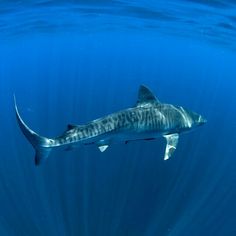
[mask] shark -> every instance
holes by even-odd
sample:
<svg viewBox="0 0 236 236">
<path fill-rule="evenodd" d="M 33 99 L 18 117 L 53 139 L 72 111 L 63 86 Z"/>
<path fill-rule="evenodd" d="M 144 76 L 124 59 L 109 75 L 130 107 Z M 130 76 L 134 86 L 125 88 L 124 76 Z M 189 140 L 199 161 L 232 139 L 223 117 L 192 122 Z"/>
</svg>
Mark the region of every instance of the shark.
<svg viewBox="0 0 236 236">
<path fill-rule="evenodd" d="M 150 89 L 143 85 L 140 85 L 138 92 L 138 98 L 135 106 L 125 109 L 91 121 L 83 125 L 68 124 L 67 129 L 59 136 L 53 138 L 49 138 L 41 136 L 27 126 L 21 117 L 17 105 L 16 100 L 14 95 L 14 103 L 17 122 L 23 134 L 35 149 L 35 165 L 39 165 L 47 159 L 52 150 L 59 147 L 63 147 L 68 150 L 85 145 L 96 145 L 101 152 L 107 151 L 108 147 L 116 143 L 121 143 L 126 144 L 135 141 L 144 141 L 154 140 L 160 137 L 164 137 L 166 141 L 164 160 L 168 160 L 176 150 L 180 134 L 187 132 L 201 126 L 207 122 L 203 116 L 192 111 L 187 110 L 181 106 L 177 106 L 160 102 Z"/>
</svg>

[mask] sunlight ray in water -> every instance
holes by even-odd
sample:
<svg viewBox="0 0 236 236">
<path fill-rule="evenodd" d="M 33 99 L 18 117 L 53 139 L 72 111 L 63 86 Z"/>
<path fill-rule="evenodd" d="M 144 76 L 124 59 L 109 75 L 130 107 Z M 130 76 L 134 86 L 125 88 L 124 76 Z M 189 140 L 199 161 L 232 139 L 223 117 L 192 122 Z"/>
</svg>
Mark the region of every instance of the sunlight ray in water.
<svg viewBox="0 0 236 236">
<path fill-rule="evenodd" d="M 0 1 L 0 165 L 0 236 L 65 236 L 201 236 L 236 236 L 236 203 L 236 162 L 234 152 L 236 141 L 235 109 L 236 105 L 235 80 L 236 76 L 235 31 L 236 26 L 235 1 L 178 0 L 161 1 L 58 0 L 22 1 Z M 38 167 L 34 165 L 34 149 L 25 138 L 24 133 L 39 152 L 37 157 L 47 156 L 41 150 L 55 143 L 53 137 L 60 143 L 102 134 L 105 130 L 108 135 L 91 142 L 84 142 L 84 146 L 75 150 L 73 145 L 60 149 L 54 149 L 47 161 Z M 117 126 L 122 130 L 120 139 L 115 140 L 114 130 Z M 135 130 L 148 136 L 136 139 L 131 135 Z M 183 132 L 193 128 L 205 123 L 205 125 L 191 133 Z M 13 93 L 17 99 L 18 113 L 15 113 Z M 156 139 L 155 127 L 162 130 L 161 136 Z M 37 133 L 29 132 L 22 120 Z M 112 123 L 108 114 L 117 114 Z M 36 133 L 50 138 L 38 137 Z M 36 142 L 39 138 L 41 147 Z"/>
</svg>

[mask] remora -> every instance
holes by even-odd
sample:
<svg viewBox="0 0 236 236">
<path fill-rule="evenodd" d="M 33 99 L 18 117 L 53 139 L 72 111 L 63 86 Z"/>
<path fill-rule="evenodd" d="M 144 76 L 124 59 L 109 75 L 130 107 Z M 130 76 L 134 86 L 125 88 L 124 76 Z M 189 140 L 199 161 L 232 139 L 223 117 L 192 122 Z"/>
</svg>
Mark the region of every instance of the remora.
<svg viewBox="0 0 236 236">
<path fill-rule="evenodd" d="M 75 146 L 88 145 L 92 144 L 97 145 L 100 151 L 103 152 L 111 145 L 115 143 L 122 143 L 126 144 L 132 141 L 143 140 L 152 140 L 163 136 L 166 140 L 166 146 L 164 160 L 167 160 L 174 152 L 178 144 L 179 134 L 193 129 L 206 123 L 206 119 L 196 113 L 183 108 L 184 107 L 161 103 L 147 87 L 141 85 L 138 94 L 138 100 L 136 106 L 120 111 L 92 121 L 84 125 L 73 125 L 69 124 L 66 131 L 61 135 L 55 138 L 49 138 L 41 136 L 32 130 L 25 124 L 20 115 L 16 103 L 16 99 L 14 99 L 15 103 L 15 110 L 18 123 L 21 130 L 30 143 L 32 144 L 36 152 L 35 159 L 35 164 L 38 165 L 48 157 L 52 149 L 59 147 L 64 146 L 68 149 Z"/>
</svg>

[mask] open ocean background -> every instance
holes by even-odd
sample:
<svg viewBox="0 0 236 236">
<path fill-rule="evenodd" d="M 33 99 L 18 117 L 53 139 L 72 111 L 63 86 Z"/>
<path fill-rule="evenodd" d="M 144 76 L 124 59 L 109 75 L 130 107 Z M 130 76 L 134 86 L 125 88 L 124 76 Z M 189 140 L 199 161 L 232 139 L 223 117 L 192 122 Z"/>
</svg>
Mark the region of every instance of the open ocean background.
<svg viewBox="0 0 236 236">
<path fill-rule="evenodd" d="M 236 28 L 236 0 L 231 0 L 145 0 L 119 0 L 115 1 L 103 0 L 47 0 L 7 0 L 0 2 L 0 236 L 181 236 L 236 236 Z M 106 152 L 100 153 L 96 146 L 85 147 L 68 152 L 54 151 L 45 164 L 39 167 L 34 167 L 34 150 L 22 134 L 17 124 L 14 111 L 13 94 L 15 94 L 22 118 L 34 130 L 42 135 L 52 137 L 61 134 L 69 123 L 82 124 L 91 120 L 134 105 L 137 99 L 137 93 L 140 83 L 148 86 L 162 102 L 180 105 L 203 115 L 208 120 L 207 124 L 191 133 L 181 136 L 177 150 L 170 161 L 163 161 L 165 146 L 165 139 L 111 146 Z"/>
</svg>

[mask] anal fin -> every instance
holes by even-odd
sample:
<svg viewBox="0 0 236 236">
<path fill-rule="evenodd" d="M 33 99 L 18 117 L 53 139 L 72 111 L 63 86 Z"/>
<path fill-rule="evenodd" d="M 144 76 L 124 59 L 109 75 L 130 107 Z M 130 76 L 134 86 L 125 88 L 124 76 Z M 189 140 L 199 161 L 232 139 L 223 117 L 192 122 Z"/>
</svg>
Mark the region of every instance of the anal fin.
<svg viewBox="0 0 236 236">
<path fill-rule="evenodd" d="M 66 151 L 70 151 L 76 148 L 78 146 L 74 145 L 70 145 L 66 147 L 65 150 Z"/>
</svg>

